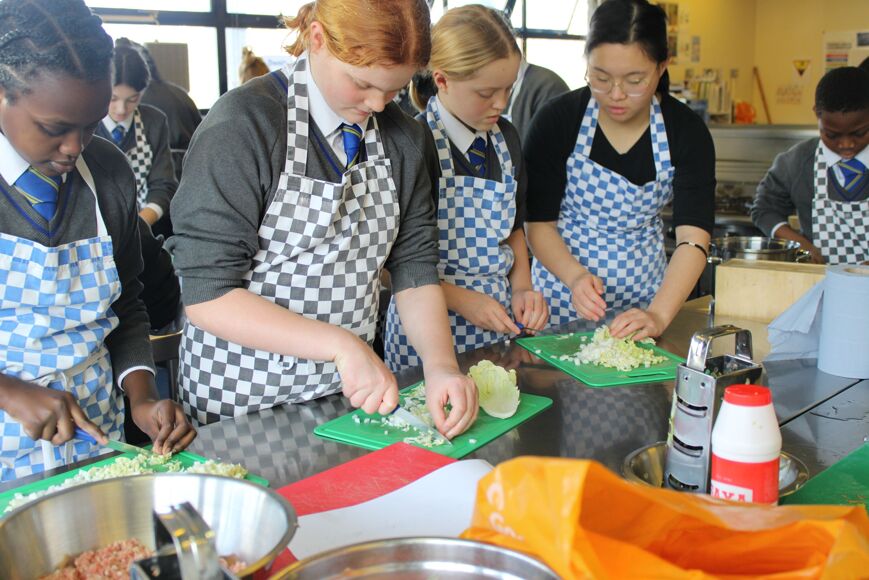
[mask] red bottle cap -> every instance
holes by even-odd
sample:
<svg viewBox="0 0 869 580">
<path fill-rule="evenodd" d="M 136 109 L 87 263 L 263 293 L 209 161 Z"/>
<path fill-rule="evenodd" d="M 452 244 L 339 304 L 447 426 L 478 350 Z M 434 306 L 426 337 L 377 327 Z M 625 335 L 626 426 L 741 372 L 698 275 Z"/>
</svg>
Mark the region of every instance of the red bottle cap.
<svg viewBox="0 0 869 580">
<path fill-rule="evenodd" d="M 728 403 L 741 406 L 764 406 L 772 403 L 772 397 L 770 389 L 764 386 L 745 384 L 729 386 L 725 388 L 724 399 Z"/>
</svg>

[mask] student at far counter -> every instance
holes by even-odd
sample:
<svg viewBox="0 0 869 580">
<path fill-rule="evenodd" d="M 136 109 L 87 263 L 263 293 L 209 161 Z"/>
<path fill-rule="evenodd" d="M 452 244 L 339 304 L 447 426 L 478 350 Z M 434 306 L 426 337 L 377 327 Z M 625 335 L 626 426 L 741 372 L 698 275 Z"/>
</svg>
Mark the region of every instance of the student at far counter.
<svg viewBox="0 0 869 580">
<path fill-rule="evenodd" d="M 0 266 L 0 481 L 6 481 L 100 454 L 105 448 L 74 437 L 77 426 L 105 445 L 106 438 L 123 439 L 124 414 L 122 392 L 128 396 L 133 421 L 153 439 L 157 453 L 183 449 L 196 437 L 179 404 L 157 398 L 145 307 L 138 297 L 142 286 L 136 278 L 142 267 L 133 175 L 125 157 L 114 145 L 92 134 L 110 106 L 112 42 L 96 18 L 81 0 L 3 0 L 0 4 Z"/>
<path fill-rule="evenodd" d="M 524 329 L 542 329 L 548 321 L 548 309 L 541 293 L 532 289 L 529 257 L 523 229 L 527 183 L 518 132 L 503 116 L 522 57 L 508 21 L 501 12 L 476 4 L 448 10 L 432 28 L 432 55 L 428 70 L 414 77 L 411 94 L 417 106 L 426 110 L 417 120 L 433 138 L 439 158 L 437 190 L 433 192 L 438 218 L 441 284 L 446 298 L 456 350 L 461 353 L 505 340 Z M 385 359 L 392 371 L 419 364 L 419 358 L 408 342 L 393 301 L 388 311 L 384 341 Z"/>
<path fill-rule="evenodd" d="M 615 315 L 609 325 L 614 336 L 637 339 L 659 335 L 666 329 L 694 287 L 705 266 L 710 236 L 714 224 L 715 156 L 711 135 L 699 116 L 668 94 L 668 54 L 666 17 L 662 9 L 643 0 L 607 0 L 592 15 L 586 46 L 588 86 L 553 99 L 535 115 L 523 146 L 529 178 L 527 232 L 534 259 L 532 270 L 534 287 L 540 289 L 549 302 L 553 326 L 579 318 L 597 321 Z M 661 211 L 672 200 L 677 246 L 668 265 L 665 255 Z"/>
<path fill-rule="evenodd" d="M 140 98 L 150 82 L 150 72 L 142 53 L 129 40 L 121 38 L 116 43 L 113 61 L 112 97 L 108 113 L 96 129 L 96 134 L 112 142 L 126 154 L 136 179 L 139 214 L 148 225 L 153 227 L 161 218 L 168 214 L 170 202 L 178 186 L 169 144 L 169 130 L 166 115 L 157 109 L 148 105 L 140 104 Z"/>
<path fill-rule="evenodd" d="M 221 97 L 198 128 L 187 155 L 181 186 L 172 204 L 174 236 L 167 242 L 181 276 L 187 317 L 180 353 L 181 398 L 188 413 L 203 424 L 289 403 L 303 402 L 343 391 L 351 404 L 368 412 L 390 413 L 398 403 L 397 380 L 370 346 L 375 336 L 381 269 L 388 268 L 401 321 L 422 360 L 428 407 L 439 431 L 451 438 L 472 425 L 478 411 L 476 386 L 459 368 L 454 353 L 444 296 L 439 284 L 437 230 L 431 190 L 437 160 L 422 127 L 402 112 L 392 99 L 428 61 L 431 47 L 429 10 L 425 0 L 317 0 L 302 7 L 285 25 L 299 34 L 288 50 L 296 58 L 281 70 L 251 80 Z"/>
<path fill-rule="evenodd" d="M 758 186 L 751 216 L 756 226 L 768 236 L 796 241 L 811 254 L 814 263 L 860 263 L 869 260 L 869 114 L 869 72 L 857 67 L 844 67 L 831 70 L 821 78 L 816 89 L 814 110 L 818 120 L 820 136 L 799 143 L 776 157 L 771 168 Z M 797 232 L 788 225 L 788 217 L 795 212 L 798 217 L 801 231 Z"/>
</svg>

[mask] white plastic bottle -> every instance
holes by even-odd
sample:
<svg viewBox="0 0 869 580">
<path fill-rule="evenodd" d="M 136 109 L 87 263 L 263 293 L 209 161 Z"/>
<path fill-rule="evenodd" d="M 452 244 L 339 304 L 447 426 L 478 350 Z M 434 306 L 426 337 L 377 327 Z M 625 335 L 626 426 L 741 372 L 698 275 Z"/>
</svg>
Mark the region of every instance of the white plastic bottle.
<svg viewBox="0 0 869 580">
<path fill-rule="evenodd" d="M 723 401 L 713 429 L 711 443 L 711 495 L 725 499 L 758 503 L 776 504 L 778 500 L 779 463 L 782 440 L 772 403 L 772 396 L 769 388 L 756 385 L 734 385 L 726 388 Z"/>
</svg>

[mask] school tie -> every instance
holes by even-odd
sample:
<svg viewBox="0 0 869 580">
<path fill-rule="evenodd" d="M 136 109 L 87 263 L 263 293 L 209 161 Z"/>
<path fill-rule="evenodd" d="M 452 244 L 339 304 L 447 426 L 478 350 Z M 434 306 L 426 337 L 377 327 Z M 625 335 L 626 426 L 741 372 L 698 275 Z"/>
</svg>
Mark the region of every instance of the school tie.
<svg viewBox="0 0 869 580">
<path fill-rule="evenodd" d="M 342 122 L 341 126 L 344 149 L 347 159 L 345 169 L 349 169 L 358 162 L 360 143 L 363 135 L 361 127 L 355 124 L 350 125 Z"/>
<path fill-rule="evenodd" d="M 120 145 L 123 140 L 125 132 L 124 127 L 120 125 L 116 125 L 114 129 L 112 130 L 111 134 L 112 138 L 116 145 L 120 146 Z"/>
<path fill-rule="evenodd" d="M 14 184 L 30 203 L 35 210 L 47 220 L 50 221 L 56 211 L 58 194 L 62 180 L 60 176 L 52 177 L 46 176 L 31 167 L 18 178 Z"/>
<path fill-rule="evenodd" d="M 852 159 L 839 161 L 838 165 L 844 177 L 844 182 L 843 186 L 846 191 L 850 192 L 856 189 L 857 186 L 860 182 L 862 177 L 866 172 L 867 168 L 862 162 L 855 158 Z"/>
<path fill-rule="evenodd" d="M 475 170 L 479 173 L 485 173 L 486 151 L 486 140 L 482 137 L 477 136 L 473 141 L 467 152 L 468 158 Z"/>
</svg>

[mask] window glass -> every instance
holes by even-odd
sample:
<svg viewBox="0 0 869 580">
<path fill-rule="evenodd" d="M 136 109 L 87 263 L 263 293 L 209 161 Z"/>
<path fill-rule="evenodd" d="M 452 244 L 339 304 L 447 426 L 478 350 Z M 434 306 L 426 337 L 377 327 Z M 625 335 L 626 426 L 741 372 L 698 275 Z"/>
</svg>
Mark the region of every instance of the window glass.
<svg viewBox="0 0 869 580">
<path fill-rule="evenodd" d="M 231 13 L 265 15 L 277 15 L 282 14 L 288 16 L 292 16 L 296 14 L 301 6 L 312 0 L 258 0 L 254 3 L 249 0 L 227 0 L 227 12 Z"/>
<path fill-rule="evenodd" d="M 279 69 L 292 57 L 282 48 L 294 38 L 285 28 L 275 29 L 247 28 L 227 28 L 226 32 L 228 85 L 230 89 L 239 85 L 239 67 L 241 63 L 243 46 L 250 47 L 254 54 L 262 58 L 271 71 Z"/>
<path fill-rule="evenodd" d="M 586 60 L 584 54 L 585 41 L 575 40 L 539 39 L 528 38 L 527 42 L 526 57 L 529 62 L 550 69 L 559 75 L 568 85 L 572 89 L 585 85 L 584 77 L 586 69 Z"/>
<path fill-rule="evenodd" d="M 170 11 L 205 12 L 211 11 L 211 0 L 149 0 L 146 4 L 139 0 L 85 0 L 85 4 L 93 8 L 107 8 Z"/>
<path fill-rule="evenodd" d="M 548 0 L 544 2 L 537 2 L 521 0 L 517 0 L 511 15 L 511 21 L 514 28 L 522 28 L 522 4 L 526 3 L 526 10 L 527 28 L 561 31 L 577 35 L 586 35 L 588 30 L 588 0 Z"/>
<path fill-rule="evenodd" d="M 104 27 L 109 35 L 114 39 L 126 37 L 140 44 L 153 43 L 172 43 L 186 46 L 187 60 L 187 76 L 189 80 L 189 94 L 200 109 L 209 109 L 219 95 L 219 89 L 216 28 L 206 27 L 178 26 L 105 23 Z M 161 76 L 184 87 L 184 78 L 174 77 L 170 71 L 160 69 Z M 184 77 L 184 71 L 180 70 L 180 76 Z"/>
</svg>

